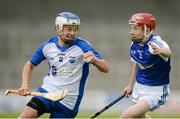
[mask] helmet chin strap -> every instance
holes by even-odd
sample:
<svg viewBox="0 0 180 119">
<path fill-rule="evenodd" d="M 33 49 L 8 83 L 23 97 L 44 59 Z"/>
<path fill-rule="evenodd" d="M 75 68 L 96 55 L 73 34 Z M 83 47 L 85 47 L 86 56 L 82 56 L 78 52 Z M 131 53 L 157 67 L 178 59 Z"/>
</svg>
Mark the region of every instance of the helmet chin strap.
<svg viewBox="0 0 180 119">
<path fill-rule="evenodd" d="M 64 38 L 61 38 L 62 42 L 64 42 L 66 44 L 70 44 L 74 42 L 74 40 L 68 40 Z"/>
<path fill-rule="evenodd" d="M 68 45 L 69 44 L 73 43 L 75 41 L 76 37 L 74 39 L 66 37 L 62 37 L 61 33 L 60 36 L 60 37 L 62 41 L 63 42 Z"/>
<path fill-rule="evenodd" d="M 143 44 L 147 41 L 154 31 L 155 30 L 152 30 L 147 34 L 146 35 L 147 29 L 146 25 L 144 25 L 144 37 L 141 43 L 142 44 Z"/>
</svg>

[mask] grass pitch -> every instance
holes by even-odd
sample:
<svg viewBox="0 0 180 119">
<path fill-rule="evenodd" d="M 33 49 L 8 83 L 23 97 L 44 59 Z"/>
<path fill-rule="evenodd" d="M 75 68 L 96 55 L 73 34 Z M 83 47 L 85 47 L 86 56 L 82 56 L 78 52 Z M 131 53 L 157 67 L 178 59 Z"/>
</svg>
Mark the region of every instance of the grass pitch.
<svg viewBox="0 0 180 119">
<path fill-rule="evenodd" d="M 158 114 L 160 113 L 152 112 L 154 113 L 149 113 L 150 116 L 155 119 L 155 118 L 168 119 L 166 118 L 171 119 L 180 119 L 180 115 L 179 113 L 169 114 Z M 103 113 L 96 118 L 110 118 L 119 119 L 120 115 L 121 114 L 115 113 L 109 113 L 105 112 Z M 0 113 L 0 118 L 17 118 L 19 114 L 20 113 Z M 76 118 L 76 119 L 80 118 L 78 119 L 83 118 L 88 118 L 92 116 L 93 115 L 95 114 L 93 112 L 89 113 L 87 112 L 83 112 L 85 113 L 79 113 Z M 44 114 L 44 115 L 39 118 L 48 118 L 49 116 L 49 114 Z"/>
</svg>

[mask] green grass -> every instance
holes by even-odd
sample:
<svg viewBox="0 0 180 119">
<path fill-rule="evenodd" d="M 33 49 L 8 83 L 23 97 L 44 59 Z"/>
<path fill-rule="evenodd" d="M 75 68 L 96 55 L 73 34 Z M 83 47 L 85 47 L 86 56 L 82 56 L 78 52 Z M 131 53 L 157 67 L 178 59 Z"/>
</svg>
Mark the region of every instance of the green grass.
<svg viewBox="0 0 180 119">
<path fill-rule="evenodd" d="M 163 113 L 152 112 L 151 113 L 147 113 L 149 114 L 151 118 L 162 118 L 160 119 L 167 118 L 169 119 L 174 118 L 179 118 L 180 119 L 180 114 L 179 113 L 175 113 L 167 114 L 169 113 L 165 114 L 164 113 L 162 114 Z M 97 117 L 99 118 L 114 118 L 119 119 L 120 115 L 120 113 L 107 113 L 106 112 L 102 113 L 102 114 Z M 88 114 L 90 113 L 82 113 L 78 115 L 77 114 L 77 118 L 88 118 L 94 114 L 95 113 Z"/>
<path fill-rule="evenodd" d="M 167 118 L 169 119 L 174 118 L 178 118 L 180 119 L 180 114 L 176 113 L 172 114 L 161 114 L 153 112 L 154 113 L 149 113 L 149 115 L 153 118 Z M 103 113 L 97 117 L 100 118 L 116 118 L 118 119 L 120 115 L 121 114 L 115 113 L 109 113 L 105 112 Z M 0 118 L 17 118 L 19 114 L 20 113 L 0 113 Z M 95 113 L 90 112 L 92 113 L 87 113 L 87 112 L 85 113 L 81 113 L 77 115 L 76 119 L 79 118 L 88 118 L 94 114 Z M 49 114 L 44 114 L 44 115 L 39 118 L 48 118 L 49 116 Z"/>
</svg>

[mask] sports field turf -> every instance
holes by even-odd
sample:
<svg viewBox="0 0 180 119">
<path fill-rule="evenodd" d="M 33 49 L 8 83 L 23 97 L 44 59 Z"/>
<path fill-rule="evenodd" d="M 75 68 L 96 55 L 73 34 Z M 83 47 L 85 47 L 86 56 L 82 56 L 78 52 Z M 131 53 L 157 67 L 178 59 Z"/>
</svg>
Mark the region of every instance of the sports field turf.
<svg viewBox="0 0 180 119">
<path fill-rule="evenodd" d="M 152 118 L 156 118 L 167 119 L 165 118 L 172 119 L 180 119 L 180 114 L 176 113 L 178 114 L 162 114 L 154 113 L 150 113 L 150 115 Z M 120 115 L 117 113 L 112 114 L 114 113 L 104 113 L 100 115 L 99 114 L 98 118 L 116 118 L 118 119 Z M 0 113 L 0 118 L 18 118 L 16 117 L 20 114 L 16 113 Z M 82 113 L 78 114 L 76 118 L 88 118 L 94 114 L 95 113 Z M 41 118 L 48 118 L 49 116 L 50 115 L 46 114 L 40 117 Z"/>
</svg>

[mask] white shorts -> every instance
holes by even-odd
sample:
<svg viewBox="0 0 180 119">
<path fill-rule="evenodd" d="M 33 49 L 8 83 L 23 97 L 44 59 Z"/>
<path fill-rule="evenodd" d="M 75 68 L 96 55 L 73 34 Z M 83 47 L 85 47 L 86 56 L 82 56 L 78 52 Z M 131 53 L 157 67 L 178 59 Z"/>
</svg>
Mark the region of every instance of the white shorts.
<svg viewBox="0 0 180 119">
<path fill-rule="evenodd" d="M 136 82 L 133 89 L 132 96 L 132 100 L 136 103 L 141 100 L 146 100 L 148 102 L 150 107 L 150 111 L 154 111 L 153 110 L 158 108 L 162 105 L 165 104 L 168 99 L 170 92 L 169 88 L 169 84 L 161 86 L 151 86 L 143 85 L 139 83 Z"/>
</svg>

